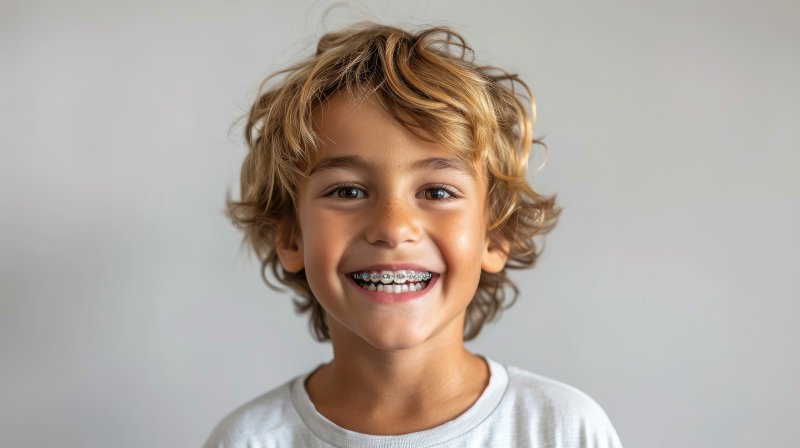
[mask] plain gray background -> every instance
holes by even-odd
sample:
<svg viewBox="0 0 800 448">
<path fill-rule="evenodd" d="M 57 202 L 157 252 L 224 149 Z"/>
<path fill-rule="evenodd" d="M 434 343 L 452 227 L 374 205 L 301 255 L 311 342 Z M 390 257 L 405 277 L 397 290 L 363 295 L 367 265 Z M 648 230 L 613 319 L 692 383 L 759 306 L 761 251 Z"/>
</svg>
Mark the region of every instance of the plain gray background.
<svg viewBox="0 0 800 448">
<path fill-rule="evenodd" d="M 368 2 L 376 18 L 393 25 L 449 24 L 465 34 L 481 62 L 501 65 L 519 73 L 535 90 L 539 115 L 535 130 L 551 148 L 547 167 L 529 178 L 540 191 L 557 194 L 565 211 L 535 270 L 514 273 L 523 293 L 517 304 L 470 345 L 473 350 L 581 388 L 604 407 L 627 447 L 726 447 L 797 446 L 798 355 L 800 186 L 799 6 L 794 1 L 696 1 L 488 2 L 456 1 Z M 238 248 L 240 236 L 222 215 L 226 188 L 238 193 L 238 168 L 245 152 L 239 128 L 228 129 L 253 100 L 258 82 L 270 72 L 307 55 L 324 29 L 321 18 L 330 1 L 105 1 L 0 2 L 0 339 L 1 357 L 0 444 L 5 447 L 198 447 L 221 417 L 240 404 L 328 359 L 331 347 L 311 341 L 305 318 L 294 316 L 289 295 L 274 294 L 262 283 L 256 261 Z M 329 29 L 349 21 L 347 12 L 330 17 Z"/>
</svg>

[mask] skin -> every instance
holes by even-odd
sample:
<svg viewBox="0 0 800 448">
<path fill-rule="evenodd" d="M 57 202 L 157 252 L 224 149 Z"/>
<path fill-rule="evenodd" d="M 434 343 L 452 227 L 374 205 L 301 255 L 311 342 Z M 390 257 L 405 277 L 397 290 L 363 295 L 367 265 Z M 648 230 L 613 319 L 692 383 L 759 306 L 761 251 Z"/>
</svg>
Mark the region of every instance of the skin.
<svg viewBox="0 0 800 448">
<path fill-rule="evenodd" d="M 314 172 L 298 186 L 297 210 L 301 237 L 277 248 L 282 267 L 293 273 L 305 268 L 310 287 L 326 312 L 334 353 L 333 359 L 311 374 L 305 386 L 318 412 L 341 427 L 362 433 L 382 435 L 408 433 L 436 427 L 458 416 L 474 404 L 488 384 L 489 370 L 483 359 L 465 350 L 463 342 L 464 313 L 476 290 L 481 270 L 498 273 L 506 264 L 509 242 L 487 237 L 487 182 L 479 165 L 474 171 L 428 167 L 414 171 L 407 169 L 410 163 L 432 157 L 453 158 L 441 146 L 418 139 L 371 99 L 357 103 L 343 92 L 327 100 L 314 112 L 314 124 L 323 142 L 313 165 L 331 157 L 358 156 L 368 163 L 370 168 L 342 167 Z M 424 296 L 407 302 L 386 304 L 369 301 L 345 275 L 378 263 L 416 263 L 441 275 Z"/>
</svg>

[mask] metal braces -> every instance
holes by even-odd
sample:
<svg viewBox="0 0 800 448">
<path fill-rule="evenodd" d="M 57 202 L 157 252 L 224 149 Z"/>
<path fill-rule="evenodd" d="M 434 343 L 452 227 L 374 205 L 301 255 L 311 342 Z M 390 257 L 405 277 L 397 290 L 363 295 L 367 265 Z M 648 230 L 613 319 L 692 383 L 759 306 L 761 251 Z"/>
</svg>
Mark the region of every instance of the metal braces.
<svg viewBox="0 0 800 448">
<path fill-rule="evenodd" d="M 401 280 L 405 279 L 413 281 L 426 281 L 431 279 L 432 274 L 428 272 L 398 273 L 397 275 L 389 273 L 382 274 L 377 272 L 364 272 L 352 274 L 353 279 L 357 280 L 368 281 L 375 283 L 382 282 L 382 280 L 386 280 L 390 282 L 397 280 Z"/>
</svg>

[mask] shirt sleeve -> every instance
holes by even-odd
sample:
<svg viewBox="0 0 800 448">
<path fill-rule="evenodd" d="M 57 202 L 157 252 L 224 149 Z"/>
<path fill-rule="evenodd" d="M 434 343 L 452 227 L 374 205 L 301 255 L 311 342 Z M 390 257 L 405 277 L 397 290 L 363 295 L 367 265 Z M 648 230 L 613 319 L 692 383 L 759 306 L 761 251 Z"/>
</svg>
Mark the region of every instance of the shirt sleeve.
<svg viewBox="0 0 800 448">
<path fill-rule="evenodd" d="M 601 406 L 589 396 L 581 393 L 578 409 L 575 409 L 571 416 L 565 419 L 567 421 L 565 439 L 569 439 L 563 446 L 586 448 L 622 448 L 622 443 L 608 416 Z"/>
</svg>

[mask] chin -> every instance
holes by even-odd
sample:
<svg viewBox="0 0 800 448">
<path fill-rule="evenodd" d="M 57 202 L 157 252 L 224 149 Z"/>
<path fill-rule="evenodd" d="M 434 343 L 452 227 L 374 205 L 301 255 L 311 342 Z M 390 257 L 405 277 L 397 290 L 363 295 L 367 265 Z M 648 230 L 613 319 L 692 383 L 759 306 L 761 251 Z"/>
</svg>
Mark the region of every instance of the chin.
<svg viewBox="0 0 800 448">
<path fill-rule="evenodd" d="M 385 328 L 381 329 L 375 329 L 375 331 L 365 332 L 360 335 L 367 343 L 378 350 L 387 351 L 395 351 L 408 349 L 420 346 L 429 338 L 430 334 L 423 331 L 412 331 L 408 329 L 404 329 L 397 331 L 389 331 Z"/>
</svg>

